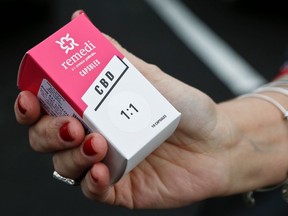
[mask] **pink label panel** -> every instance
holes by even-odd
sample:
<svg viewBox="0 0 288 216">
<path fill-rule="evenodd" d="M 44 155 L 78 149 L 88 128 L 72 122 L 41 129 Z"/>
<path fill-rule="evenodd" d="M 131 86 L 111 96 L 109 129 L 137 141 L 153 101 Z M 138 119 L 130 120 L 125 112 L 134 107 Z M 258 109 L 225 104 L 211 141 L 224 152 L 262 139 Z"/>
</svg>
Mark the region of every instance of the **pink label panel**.
<svg viewBox="0 0 288 216">
<path fill-rule="evenodd" d="M 42 68 L 57 84 L 70 98 L 70 100 L 75 102 L 80 108 L 80 110 L 84 111 L 87 105 L 80 99 L 83 95 L 109 62 L 114 55 L 123 58 L 123 56 L 91 22 L 84 14 L 76 18 L 29 51 L 29 52 Z"/>
</svg>

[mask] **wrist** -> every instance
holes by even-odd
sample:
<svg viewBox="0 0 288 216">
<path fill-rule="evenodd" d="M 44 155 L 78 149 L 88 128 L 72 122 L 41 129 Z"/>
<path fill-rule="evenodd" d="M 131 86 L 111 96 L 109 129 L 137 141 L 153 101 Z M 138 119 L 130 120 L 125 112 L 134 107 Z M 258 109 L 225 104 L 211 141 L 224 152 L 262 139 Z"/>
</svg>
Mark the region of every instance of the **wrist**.
<svg viewBox="0 0 288 216">
<path fill-rule="evenodd" d="M 254 98 L 244 98 L 242 99 L 237 99 L 222 103 L 218 105 L 219 109 L 227 118 L 231 126 L 229 144 L 229 153 L 226 162 L 229 166 L 230 180 L 230 184 L 228 188 L 227 194 L 231 194 L 243 192 L 267 186 L 281 182 L 287 177 L 288 163 L 288 122 L 284 121 L 282 113 L 276 107 L 265 101 Z M 269 93 L 271 97 L 275 98 L 279 101 L 288 104 L 288 97 L 275 93 Z"/>
</svg>

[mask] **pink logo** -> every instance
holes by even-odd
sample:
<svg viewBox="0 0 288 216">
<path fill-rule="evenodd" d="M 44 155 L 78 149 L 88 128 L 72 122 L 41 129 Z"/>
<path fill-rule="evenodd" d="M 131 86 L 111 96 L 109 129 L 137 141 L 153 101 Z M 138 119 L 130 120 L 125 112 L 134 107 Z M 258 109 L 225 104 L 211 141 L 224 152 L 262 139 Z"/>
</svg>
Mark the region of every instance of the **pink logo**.
<svg viewBox="0 0 288 216">
<path fill-rule="evenodd" d="M 65 52 L 67 55 L 69 51 L 74 49 L 76 45 L 77 46 L 78 46 L 80 45 L 76 43 L 73 38 L 70 37 L 68 33 L 67 33 L 65 37 L 60 38 L 60 40 L 55 42 L 58 44 L 59 44 L 61 49 L 65 50 Z"/>
</svg>

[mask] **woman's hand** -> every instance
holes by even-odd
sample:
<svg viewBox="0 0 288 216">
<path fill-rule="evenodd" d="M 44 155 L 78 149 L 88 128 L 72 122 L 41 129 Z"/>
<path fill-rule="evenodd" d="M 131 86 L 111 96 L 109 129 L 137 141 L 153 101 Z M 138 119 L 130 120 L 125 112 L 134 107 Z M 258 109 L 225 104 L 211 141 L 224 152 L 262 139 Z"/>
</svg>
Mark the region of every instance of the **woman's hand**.
<svg viewBox="0 0 288 216">
<path fill-rule="evenodd" d="M 255 165 L 250 166 L 254 161 L 244 160 L 248 157 L 253 156 L 255 149 L 243 134 L 242 121 L 234 120 L 232 111 L 245 104 L 247 105 L 247 101 L 228 102 L 217 105 L 204 93 L 168 75 L 155 66 L 145 62 L 123 48 L 113 39 L 108 36 L 107 37 L 124 55 L 174 106 L 182 115 L 179 125 L 173 135 L 129 173 L 113 185 L 109 185 L 109 171 L 107 167 L 102 161 L 106 154 L 109 147 L 104 137 L 98 133 L 85 134 L 80 122 L 71 117 L 53 117 L 41 114 L 39 101 L 31 92 L 21 91 L 15 103 L 15 113 L 17 121 L 21 124 L 29 125 L 29 137 L 31 146 L 36 152 L 53 152 L 53 162 L 55 170 L 60 174 L 71 179 L 75 179 L 85 174 L 81 184 L 82 191 L 88 198 L 110 204 L 124 206 L 130 208 L 171 208 L 184 206 L 208 198 L 218 196 L 224 196 L 249 190 L 267 184 L 264 180 L 256 181 L 252 173 L 259 168 Z M 284 175 L 280 174 L 269 180 L 268 183 L 280 181 Z M 78 11 L 74 13 L 73 17 L 77 16 Z M 241 110 L 238 114 L 241 120 Z"/>
<path fill-rule="evenodd" d="M 219 125 L 216 107 L 212 100 L 204 94 L 164 73 L 156 66 L 148 64 L 125 50 L 114 40 L 107 36 L 110 40 L 178 110 L 182 113 L 182 119 L 175 133 L 153 153 L 127 175 L 114 185 L 109 186 L 109 171 L 106 165 L 101 162 L 106 154 L 108 146 L 105 138 L 96 132 L 85 136 L 83 128 L 77 120 L 71 117 L 53 117 L 45 115 L 41 115 L 39 102 L 33 94 L 27 91 L 21 92 L 16 100 L 15 107 L 16 117 L 19 123 L 29 125 L 29 135 L 31 147 L 36 151 L 43 152 L 53 152 L 53 163 L 56 171 L 63 176 L 75 179 L 88 170 L 81 184 L 82 190 L 87 197 L 112 204 L 121 205 L 131 208 L 150 208 L 179 207 L 212 196 L 223 194 L 223 187 L 226 183 L 225 175 L 226 167 L 211 154 L 213 148 L 223 143 L 221 137 L 214 137 Z"/>
</svg>

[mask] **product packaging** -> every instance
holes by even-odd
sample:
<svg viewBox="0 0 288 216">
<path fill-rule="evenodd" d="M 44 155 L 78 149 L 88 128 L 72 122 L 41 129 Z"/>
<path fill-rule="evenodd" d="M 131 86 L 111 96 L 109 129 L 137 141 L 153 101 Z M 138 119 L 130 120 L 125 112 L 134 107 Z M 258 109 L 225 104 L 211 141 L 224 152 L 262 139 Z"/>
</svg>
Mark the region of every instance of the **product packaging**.
<svg viewBox="0 0 288 216">
<path fill-rule="evenodd" d="M 83 125 L 87 132 L 99 132 L 106 138 L 109 144 L 108 153 L 104 160 L 110 170 L 111 183 L 115 183 L 124 175 L 130 171 L 170 136 L 178 125 L 181 115 L 156 89 L 110 42 L 92 23 L 86 15 L 82 14 L 28 51 L 24 55 L 19 68 L 17 84 L 20 90 L 28 90 L 34 93 L 39 99 L 44 110 L 49 114 L 55 116 L 61 116 L 68 115 L 77 118 Z"/>
</svg>

